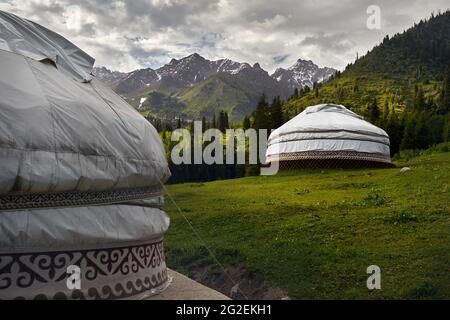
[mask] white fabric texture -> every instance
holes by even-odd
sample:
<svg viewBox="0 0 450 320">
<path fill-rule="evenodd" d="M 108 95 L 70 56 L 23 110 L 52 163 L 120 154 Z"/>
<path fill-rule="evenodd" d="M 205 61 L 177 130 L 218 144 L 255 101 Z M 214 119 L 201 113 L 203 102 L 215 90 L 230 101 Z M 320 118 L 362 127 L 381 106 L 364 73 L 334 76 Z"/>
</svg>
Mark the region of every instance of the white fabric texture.
<svg viewBox="0 0 450 320">
<path fill-rule="evenodd" d="M 301 113 L 271 133 L 268 142 L 268 148 L 266 154 L 267 159 L 285 153 L 292 153 L 308 151 L 349 151 L 380 154 L 389 157 L 390 152 L 389 145 L 389 137 L 385 131 L 366 121 L 360 116 L 347 109 L 343 105 L 322 104 L 307 108 Z"/>
<path fill-rule="evenodd" d="M 48 60 L 57 66 L 61 70 L 77 80 L 84 82 L 93 79 L 90 74 L 95 60 L 83 51 L 61 36 L 35 23 L 8 13 L 0 11 L 0 50 L 16 53 L 29 58 L 40 61 Z"/>
<path fill-rule="evenodd" d="M 11 14 L 0 11 L 0 299 L 62 299 L 115 299 L 136 297 L 167 288 L 168 280 L 164 254 L 163 237 L 169 226 L 169 218 L 163 210 L 162 185 L 170 176 L 164 148 L 158 133 L 152 125 L 118 95 L 91 76 L 94 59 L 64 38 L 41 26 Z M 78 266 L 82 287 L 74 290 L 66 282 L 68 267 Z"/>
<path fill-rule="evenodd" d="M 51 64 L 45 63 L 12 52 L 0 51 L 0 193 L 13 192 L 46 192 L 104 190 L 159 185 L 167 180 L 170 174 L 168 168 L 163 145 L 157 132 L 151 124 L 116 94 L 95 79 L 88 83 L 76 81 Z M 5 35 L 2 28 L 0 39 Z"/>
<path fill-rule="evenodd" d="M 0 10 L 0 195 L 70 192 L 110 191 L 146 187 L 160 188 L 170 175 L 163 145 L 155 128 L 120 97 L 90 75 L 94 60 L 80 49 L 59 35 L 39 25 Z M 149 239 L 162 236 L 169 224 L 168 218 L 160 208 L 163 200 L 157 197 L 130 205 L 121 204 L 67 208 L 34 209 L 19 211 L 0 211 L 0 251 L 21 247 L 46 247 L 50 249 L 72 243 L 73 248 L 86 243 L 94 244 Z"/>
<path fill-rule="evenodd" d="M 55 208 L 35 210 L 5 211 L 0 214 L 0 247 L 2 252 L 16 252 L 22 249 L 28 251 L 61 250 L 71 248 L 97 248 L 102 245 L 123 244 L 162 238 L 169 225 L 169 218 L 162 209 L 132 205 L 121 205 L 93 206 L 78 208 Z"/>
</svg>

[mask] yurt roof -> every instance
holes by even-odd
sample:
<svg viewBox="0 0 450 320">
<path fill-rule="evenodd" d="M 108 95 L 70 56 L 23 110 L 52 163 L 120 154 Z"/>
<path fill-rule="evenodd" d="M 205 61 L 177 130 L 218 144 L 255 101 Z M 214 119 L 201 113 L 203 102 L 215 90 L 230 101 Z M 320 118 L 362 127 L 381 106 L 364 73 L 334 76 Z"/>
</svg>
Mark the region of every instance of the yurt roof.
<svg viewBox="0 0 450 320">
<path fill-rule="evenodd" d="M 267 161 L 306 159 L 320 159 L 331 158 L 336 159 L 343 158 L 348 159 L 390 162 L 389 137 L 384 130 L 366 121 L 360 116 L 341 105 L 331 104 L 322 104 L 308 107 L 298 115 L 271 133 L 266 154 Z"/>
<path fill-rule="evenodd" d="M 90 75 L 94 59 L 63 37 L 37 24 L 8 13 L 0 11 L 0 129 L 0 194 L 46 193 L 124 190 L 130 196 L 139 198 L 154 190 L 161 192 L 161 183 L 167 180 L 169 173 L 163 145 L 157 132 L 151 124 L 117 94 Z M 126 200 L 127 196 L 120 198 L 116 194 L 101 200 L 106 202 L 121 199 Z M 86 204 L 90 201 L 85 194 Z"/>
<path fill-rule="evenodd" d="M 319 132 L 346 131 L 379 136 L 388 137 L 387 133 L 382 129 L 364 120 L 364 118 L 348 109 L 342 105 L 330 104 L 318 104 L 320 105 L 309 106 L 302 112 L 290 120 L 280 127 L 273 131 L 270 137 L 272 139 L 281 135 L 296 132 Z"/>
<path fill-rule="evenodd" d="M 16 16 L 0 10 L 0 23 L 2 31 L 0 35 L 0 50 L 12 52 L 39 61 L 47 61 L 55 64 L 58 69 L 69 74 L 73 77 L 80 80 L 88 81 L 92 78 L 90 74 L 95 60 L 82 50 L 60 35 L 36 23 Z"/>
</svg>

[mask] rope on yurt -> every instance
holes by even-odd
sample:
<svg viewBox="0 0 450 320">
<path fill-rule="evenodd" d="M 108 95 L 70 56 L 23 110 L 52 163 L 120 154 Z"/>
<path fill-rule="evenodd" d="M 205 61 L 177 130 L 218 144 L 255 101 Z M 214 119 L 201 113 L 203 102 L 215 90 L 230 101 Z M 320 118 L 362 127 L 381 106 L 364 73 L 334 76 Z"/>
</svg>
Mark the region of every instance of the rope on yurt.
<svg viewBox="0 0 450 320">
<path fill-rule="evenodd" d="M 216 264 L 220 267 L 222 271 L 232 284 L 233 284 L 246 300 L 250 300 L 249 299 L 245 293 L 239 288 L 239 286 L 227 272 L 222 264 L 215 255 L 206 243 L 205 241 L 200 235 L 189 220 L 175 201 L 172 196 L 163 183 L 159 180 L 160 183 L 166 193 L 171 201 L 177 209 L 178 211 L 184 219 L 200 242 L 207 250 L 210 255 Z"/>
</svg>

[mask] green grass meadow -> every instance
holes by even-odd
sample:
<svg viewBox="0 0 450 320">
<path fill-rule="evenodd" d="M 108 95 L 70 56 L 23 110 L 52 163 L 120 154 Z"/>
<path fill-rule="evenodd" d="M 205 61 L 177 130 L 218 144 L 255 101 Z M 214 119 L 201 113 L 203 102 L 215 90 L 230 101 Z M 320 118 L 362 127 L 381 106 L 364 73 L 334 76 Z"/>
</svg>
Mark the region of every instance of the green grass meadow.
<svg viewBox="0 0 450 320">
<path fill-rule="evenodd" d="M 292 299 L 450 299 L 450 211 L 449 207 L 450 155 L 447 144 L 430 151 L 406 155 L 395 162 L 400 167 L 406 165 L 412 168 L 411 172 L 400 173 L 399 168 L 379 169 L 336 169 L 285 171 L 273 176 L 259 176 L 205 183 L 190 183 L 166 186 L 169 192 L 206 243 L 225 266 L 243 264 L 249 271 L 258 275 L 271 286 L 285 290 Z M 166 209 L 172 221 L 166 237 L 167 260 L 169 267 L 188 274 L 194 268 L 213 263 L 209 255 L 166 195 Z M 378 265 L 381 269 L 381 290 L 369 291 L 366 286 L 367 277 L 366 268 L 370 265 Z"/>
</svg>

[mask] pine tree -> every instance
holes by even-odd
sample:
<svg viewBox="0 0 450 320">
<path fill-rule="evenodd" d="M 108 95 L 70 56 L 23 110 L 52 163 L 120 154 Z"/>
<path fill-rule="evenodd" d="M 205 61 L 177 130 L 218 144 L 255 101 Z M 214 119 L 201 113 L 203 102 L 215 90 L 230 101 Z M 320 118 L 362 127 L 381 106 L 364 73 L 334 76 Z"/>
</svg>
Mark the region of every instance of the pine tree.
<svg viewBox="0 0 450 320">
<path fill-rule="evenodd" d="M 446 72 L 444 77 L 441 95 L 441 102 L 438 111 L 439 114 L 445 114 L 449 112 L 450 110 L 450 64 L 446 67 Z"/>
<path fill-rule="evenodd" d="M 203 132 L 207 130 L 208 128 L 208 124 L 205 117 L 203 115 L 202 120 L 202 128 Z"/>
<path fill-rule="evenodd" d="M 154 126 L 157 131 L 157 132 L 161 132 L 162 131 L 162 127 L 161 120 L 159 118 L 155 118 L 153 122 Z"/>
<path fill-rule="evenodd" d="M 389 107 L 389 103 L 387 99 L 385 101 L 383 110 L 381 118 L 380 125 L 384 128 L 386 128 L 390 112 Z"/>
<path fill-rule="evenodd" d="M 211 128 L 217 128 L 216 117 L 215 113 L 214 112 L 211 123 Z"/>
<path fill-rule="evenodd" d="M 171 132 L 172 131 L 172 127 L 170 123 L 165 123 L 164 130 L 165 131 Z"/>
<path fill-rule="evenodd" d="M 285 121 L 289 121 L 291 118 L 290 112 L 286 110 L 284 114 L 283 119 Z"/>
<path fill-rule="evenodd" d="M 442 141 L 446 142 L 450 140 L 450 113 L 445 116 L 444 117 L 444 123 L 442 135 Z"/>
<path fill-rule="evenodd" d="M 373 123 L 377 123 L 379 119 L 380 115 L 380 111 L 378 107 L 376 98 L 374 98 L 371 104 L 370 103 L 367 112 L 367 114 L 369 122 Z"/>
<path fill-rule="evenodd" d="M 405 127 L 403 136 L 401 144 L 401 148 L 402 150 L 409 149 L 416 149 L 416 142 L 415 144 L 416 136 L 416 124 L 417 120 L 415 114 L 410 114 L 410 115 L 406 117 L 405 123 Z"/>
<path fill-rule="evenodd" d="M 250 128 L 250 121 L 249 117 L 245 116 L 243 120 L 243 129 L 245 130 Z"/>
<path fill-rule="evenodd" d="M 223 111 L 221 111 L 219 112 L 218 125 L 218 129 L 222 132 L 224 132 L 225 127 L 224 123 L 225 119 L 224 121 L 224 115 Z"/>
<path fill-rule="evenodd" d="M 415 129 L 415 139 L 414 143 L 416 148 L 421 149 L 425 149 L 432 145 L 433 141 L 431 133 L 431 123 L 427 120 L 429 120 L 429 115 L 424 112 L 420 112 L 417 116 L 416 124 Z"/>
<path fill-rule="evenodd" d="M 270 118 L 271 124 L 270 129 L 275 129 L 279 127 L 284 123 L 283 118 L 282 103 L 279 96 L 273 98 L 272 104 L 270 108 Z"/>
<path fill-rule="evenodd" d="M 253 125 L 255 129 L 269 129 L 270 127 L 269 110 L 269 106 L 267 102 L 265 94 L 262 94 L 257 104 L 256 111 L 255 109 L 254 116 L 254 123 Z"/>
<path fill-rule="evenodd" d="M 225 111 L 221 110 L 219 114 L 218 125 L 218 129 L 223 132 L 224 132 L 229 128 L 228 115 Z"/>
<path fill-rule="evenodd" d="M 291 99 L 298 99 L 299 97 L 299 92 L 298 88 L 295 88 L 294 91 L 293 96 L 292 94 Z"/>
<path fill-rule="evenodd" d="M 229 122 L 228 113 L 224 111 L 224 125 L 225 129 L 231 128 L 230 127 Z"/>
<path fill-rule="evenodd" d="M 415 95 L 414 104 L 414 110 L 425 110 L 427 107 L 423 91 L 421 87 L 418 87 Z"/>
<path fill-rule="evenodd" d="M 401 143 L 402 141 L 403 131 L 401 122 L 397 116 L 394 108 L 392 108 L 389 112 L 389 114 L 387 118 L 387 122 L 385 128 L 390 138 L 390 148 L 391 156 L 399 152 Z"/>
</svg>

